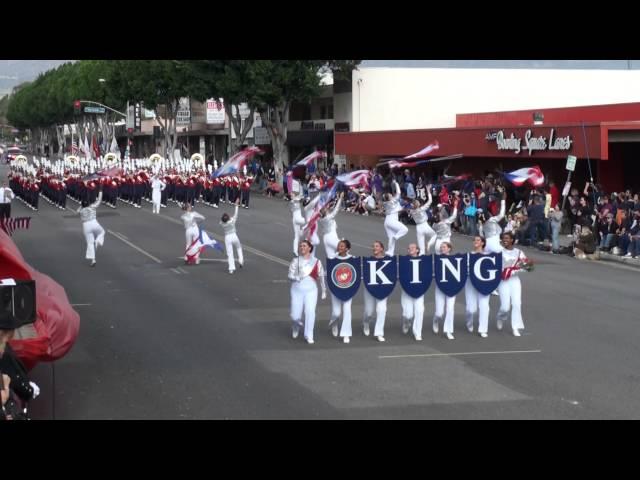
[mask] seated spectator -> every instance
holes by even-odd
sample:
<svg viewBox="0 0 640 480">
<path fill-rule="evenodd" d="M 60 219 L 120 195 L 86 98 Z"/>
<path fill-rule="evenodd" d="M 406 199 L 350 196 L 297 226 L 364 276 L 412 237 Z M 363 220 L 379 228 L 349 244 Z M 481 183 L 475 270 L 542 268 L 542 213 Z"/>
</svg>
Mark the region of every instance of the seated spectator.
<svg viewBox="0 0 640 480">
<path fill-rule="evenodd" d="M 592 232 L 590 228 L 586 226 L 582 226 L 578 237 L 574 247 L 574 254 L 576 258 L 581 259 L 585 259 L 587 255 L 591 255 L 595 253 L 596 247 L 595 237 Z"/>
<path fill-rule="evenodd" d="M 633 220 L 625 236 L 626 239 L 625 244 L 626 248 L 626 252 L 625 257 L 629 257 L 636 258 L 640 255 L 640 210 L 636 210 L 633 214 Z"/>
<path fill-rule="evenodd" d="M 600 236 L 600 246 L 601 250 L 608 251 L 616 239 L 616 230 L 618 229 L 618 225 L 614 222 L 614 218 L 612 213 L 607 213 L 605 218 L 600 222 L 598 224 L 598 232 Z"/>
</svg>

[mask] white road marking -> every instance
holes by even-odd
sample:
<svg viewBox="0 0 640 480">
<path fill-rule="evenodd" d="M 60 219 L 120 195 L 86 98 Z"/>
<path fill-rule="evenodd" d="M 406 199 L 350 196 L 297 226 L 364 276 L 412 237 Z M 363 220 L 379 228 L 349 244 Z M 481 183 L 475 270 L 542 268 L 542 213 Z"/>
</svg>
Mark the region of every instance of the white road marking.
<svg viewBox="0 0 640 480">
<path fill-rule="evenodd" d="M 177 267 L 176 270 L 181 273 L 183 274 L 187 274 L 189 273 L 180 267 Z"/>
<path fill-rule="evenodd" d="M 71 304 L 71 306 L 92 306 L 92 304 L 84 303 L 81 303 L 77 304 Z"/>
<path fill-rule="evenodd" d="M 109 230 L 106 231 L 128 245 L 143 254 L 157 263 L 161 265 L 162 261 L 152 255 L 141 248 L 135 245 L 129 241 L 120 234 L 116 232 Z"/>
<path fill-rule="evenodd" d="M 541 350 L 528 350 L 524 351 L 504 351 L 482 352 L 471 352 L 449 353 L 425 354 L 402 355 L 388 356 L 379 356 L 378 359 L 401 358 L 424 357 L 456 356 L 471 355 L 503 354 L 531 353 L 541 353 Z"/>
</svg>

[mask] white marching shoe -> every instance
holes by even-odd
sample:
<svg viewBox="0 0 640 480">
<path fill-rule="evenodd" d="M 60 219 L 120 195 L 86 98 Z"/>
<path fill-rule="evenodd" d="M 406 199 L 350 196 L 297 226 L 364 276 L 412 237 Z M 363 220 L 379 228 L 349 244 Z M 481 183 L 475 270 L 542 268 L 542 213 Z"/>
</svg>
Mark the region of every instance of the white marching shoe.
<svg viewBox="0 0 640 480">
<path fill-rule="evenodd" d="M 513 335 L 520 338 L 521 334 L 518 329 L 513 329 Z"/>
<path fill-rule="evenodd" d="M 297 339 L 299 335 L 300 330 L 300 326 L 298 324 L 294 324 L 292 328 L 292 337 L 293 339 Z"/>
<path fill-rule="evenodd" d="M 309 344 L 314 344 L 314 340 L 312 339 L 306 338 L 306 342 Z"/>
<path fill-rule="evenodd" d="M 447 339 L 451 340 L 454 340 L 455 338 L 452 333 L 446 332 L 446 334 L 445 334 L 447 338 Z"/>
<path fill-rule="evenodd" d="M 331 327 L 331 332 L 333 336 L 334 337 L 338 337 L 339 330 L 338 327 L 337 322 L 334 322 L 332 326 Z"/>
<path fill-rule="evenodd" d="M 343 343 L 348 344 L 350 343 L 350 337 L 343 337 Z"/>
<path fill-rule="evenodd" d="M 481 332 L 479 335 L 481 336 L 479 337 L 486 338 L 488 337 L 488 334 L 484 332 Z"/>
<path fill-rule="evenodd" d="M 363 326 L 363 332 L 365 336 L 369 336 L 370 334 L 370 327 L 368 322 L 365 322 Z"/>
<path fill-rule="evenodd" d="M 377 335 L 377 340 L 380 342 L 385 342 L 385 340 L 384 336 L 380 336 L 382 335 L 378 336 Z"/>
</svg>

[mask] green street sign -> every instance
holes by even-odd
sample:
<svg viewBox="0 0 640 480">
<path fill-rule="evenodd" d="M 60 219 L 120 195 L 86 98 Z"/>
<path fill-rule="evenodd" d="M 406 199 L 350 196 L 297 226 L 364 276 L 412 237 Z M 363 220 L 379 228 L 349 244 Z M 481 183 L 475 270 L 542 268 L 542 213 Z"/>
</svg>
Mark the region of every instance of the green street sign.
<svg viewBox="0 0 640 480">
<path fill-rule="evenodd" d="M 572 155 L 567 156 L 567 160 L 566 169 L 569 171 L 575 171 L 575 168 L 577 157 Z"/>
<path fill-rule="evenodd" d="M 84 113 L 88 113 L 103 114 L 107 111 L 104 107 L 84 106 Z"/>
</svg>

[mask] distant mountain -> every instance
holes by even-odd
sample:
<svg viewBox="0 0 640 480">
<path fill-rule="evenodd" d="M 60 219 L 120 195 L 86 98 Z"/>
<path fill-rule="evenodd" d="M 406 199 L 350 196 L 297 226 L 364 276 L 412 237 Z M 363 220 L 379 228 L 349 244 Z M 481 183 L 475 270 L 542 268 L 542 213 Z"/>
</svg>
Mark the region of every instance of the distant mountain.
<svg viewBox="0 0 640 480">
<path fill-rule="evenodd" d="M 23 82 L 33 80 L 41 73 L 56 67 L 72 60 L 0 60 L 0 96 L 10 93 L 13 87 Z"/>
</svg>

